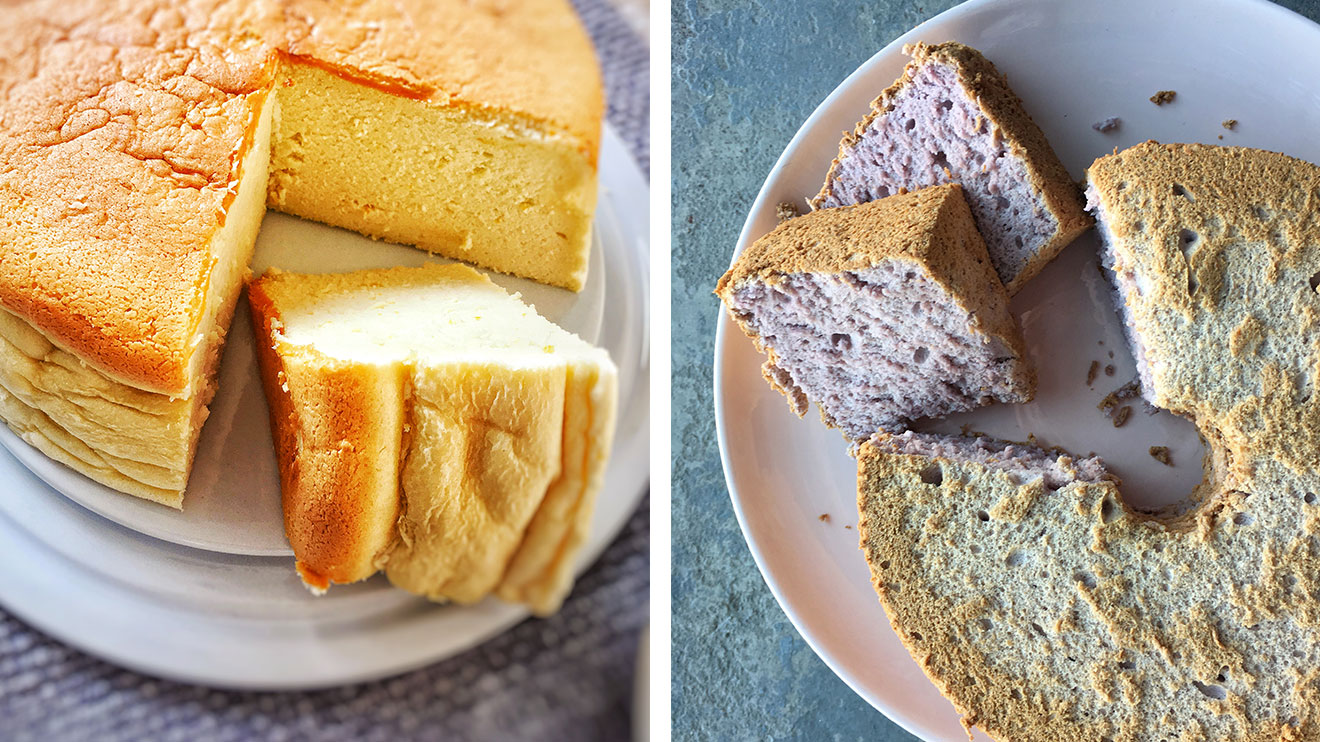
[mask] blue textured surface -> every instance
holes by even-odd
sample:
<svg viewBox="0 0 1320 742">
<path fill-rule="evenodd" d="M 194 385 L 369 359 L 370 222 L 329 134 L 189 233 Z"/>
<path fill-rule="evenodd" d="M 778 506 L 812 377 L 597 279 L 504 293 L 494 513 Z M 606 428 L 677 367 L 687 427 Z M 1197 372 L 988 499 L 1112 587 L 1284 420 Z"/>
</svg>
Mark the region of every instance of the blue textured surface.
<svg viewBox="0 0 1320 742">
<path fill-rule="evenodd" d="M 801 123 L 835 86 L 873 54 L 908 29 L 959 3 L 951 0 L 799 3 L 788 0 L 674 0 L 672 8 L 673 58 L 673 452 L 673 726 L 675 739 L 914 740 L 857 696 L 816 657 L 781 611 L 757 570 L 734 517 L 721 470 L 712 412 L 712 355 L 718 301 L 710 292 L 726 268 L 746 213 L 770 168 Z M 1320 0 L 1280 3 L 1313 19 L 1320 19 Z"/>
</svg>

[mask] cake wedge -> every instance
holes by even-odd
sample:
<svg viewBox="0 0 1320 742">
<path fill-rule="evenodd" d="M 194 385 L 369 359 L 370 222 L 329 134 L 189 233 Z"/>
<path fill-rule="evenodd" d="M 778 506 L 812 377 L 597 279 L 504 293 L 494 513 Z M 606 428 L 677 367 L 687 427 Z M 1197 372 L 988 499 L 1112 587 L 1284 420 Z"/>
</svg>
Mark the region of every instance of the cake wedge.
<svg viewBox="0 0 1320 742">
<path fill-rule="evenodd" d="M 993 401 L 1024 402 L 1031 398 L 1035 380 L 1005 294 L 958 185 L 943 185 L 855 206 L 819 210 L 785 222 L 747 248 L 715 288 L 735 322 L 767 356 L 762 372 L 800 417 L 813 402 L 827 425 L 841 429 L 847 438 L 860 441 L 880 430 L 899 431 L 911 419 L 968 410 Z"/>
<path fill-rule="evenodd" d="M 1083 209 L 1080 191 L 1004 76 L 979 51 L 954 41 L 932 45 L 920 43 L 903 48 L 912 58 L 901 77 L 872 102 L 870 112 L 844 138 L 819 194 L 810 202 L 815 209 L 860 203 L 951 181 L 961 184 L 996 270 L 1011 296 L 1093 222 Z"/>
<path fill-rule="evenodd" d="M 315 590 L 360 580 L 382 570 L 396 586 L 435 600 L 474 603 L 493 593 L 543 615 L 555 611 L 571 587 L 574 557 L 584 541 L 612 442 L 618 375 L 606 352 L 559 328 L 477 272 L 463 265 L 429 265 L 328 275 L 301 275 L 272 270 L 250 286 L 249 294 L 280 471 L 286 531 L 304 581 Z"/>
</svg>

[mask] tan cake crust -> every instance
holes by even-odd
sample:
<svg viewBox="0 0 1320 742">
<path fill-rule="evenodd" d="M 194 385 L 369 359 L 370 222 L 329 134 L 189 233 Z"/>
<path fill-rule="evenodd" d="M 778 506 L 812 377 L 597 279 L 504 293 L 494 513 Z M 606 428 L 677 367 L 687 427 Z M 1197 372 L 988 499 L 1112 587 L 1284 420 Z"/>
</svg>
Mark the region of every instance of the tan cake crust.
<svg viewBox="0 0 1320 742">
<path fill-rule="evenodd" d="M 891 259 L 910 261 L 954 298 L 961 310 L 974 318 L 978 331 L 998 339 L 1019 358 L 1026 358 L 1024 341 L 1008 309 L 1008 296 L 991 263 L 989 255 L 958 184 L 944 184 L 856 205 L 818 210 L 784 222 L 748 247 L 718 282 L 715 291 L 727 306 L 733 306 L 733 295 L 746 280 L 759 280 L 772 284 L 790 274 L 807 272 L 830 273 L 864 270 Z M 777 355 L 736 311 L 728 315 L 769 359 L 766 370 L 777 364 Z M 768 383 L 787 398 L 790 406 L 799 417 L 809 408 L 806 398 L 796 399 L 768 371 L 763 373 Z M 1035 383 L 1034 369 L 1028 371 L 1018 392 L 1022 401 L 1030 400 Z"/>
<path fill-rule="evenodd" d="M 1032 188 L 1041 194 L 1050 212 L 1058 222 L 1054 237 L 1040 249 L 1006 288 L 1011 297 L 1074 239 L 1092 225 L 1094 220 L 1085 212 L 1079 190 L 1040 129 L 1023 107 L 1022 102 L 1009 86 L 1005 77 L 977 50 L 957 42 L 949 41 L 935 45 L 920 43 L 905 46 L 902 52 L 912 57 L 902 76 L 871 103 L 871 110 L 841 141 L 838 155 L 833 161 L 821 190 L 810 202 L 817 209 L 828 196 L 828 186 L 834 177 L 840 161 L 857 142 L 876 117 L 891 110 L 893 102 L 920 67 L 930 63 L 947 65 L 956 71 L 960 82 L 970 100 L 976 101 L 993 128 L 1000 131 L 1011 152 L 1025 163 Z"/>
<path fill-rule="evenodd" d="M 495 591 L 561 468 L 565 406 L 565 374 L 564 369 L 514 368 L 495 362 L 470 361 L 461 368 L 433 375 L 424 370 L 415 376 L 415 403 L 411 419 L 415 440 L 443 441 L 447 446 L 431 450 L 412 447 L 398 475 L 405 502 L 397 526 L 398 538 L 382 565 L 392 584 L 434 600 L 450 600 L 463 604 L 476 603 Z"/>
<path fill-rule="evenodd" d="M 0 304 L 114 380 L 152 391 L 184 396 L 211 263 L 205 246 L 222 225 L 241 175 L 239 164 L 253 143 L 261 104 L 277 82 L 278 67 L 292 59 L 329 68 L 366 84 L 442 107 L 461 106 L 489 118 L 571 141 L 594 164 L 603 105 L 599 72 L 584 31 L 567 3 L 551 0 L 352 2 L 332 6 L 301 0 L 106 3 L 89 0 L 35 0 L 7 5 L 0 13 L 0 91 Z"/>
<path fill-rule="evenodd" d="M 859 453 L 859 533 L 878 595 L 907 650 L 971 725 L 1000 740 L 1146 740 L 1176 734 L 1179 740 L 1315 740 L 1320 733 L 1320 430 L 1320 277 L 1320 167 L 1281 154 L 1242 148 L 1148 142 L 1097 160 L 1088 171 L 1091 201 L 1112 251 L 1114 272 L 1157 405 L 1193 419 L 1208 445 L 1204 481 L 1192 494 L 1192 508 L 1180 517 L 1158 518 L 1129 509 L 1115 483 L 1074 483 L 1053 492 L 977 463 L 892 454 L 867 445 Z"/>
<path fill-rule="evenodd" d="M 545 497 L 525 532 L 523 540 L 507 567 L 496 593 L 503 600 L 528 604 L 537 615 L 544 616 L 556 612 L 572 587 L 576 559 L 588 536 L 596 499 L 602 486 L 615 426 L 617 399 L 617 373 L 615 367 L 575 364 L 569 367 L 566 387 L 563 432 L 563 469 L 547 489 Z"/>
<path fill-rule="evenodd" d="M 304 582 L 315 590 L 326 590 L 331 582 L 346 583 L 362 580 L 378 571 L 375 562 L 392 545 L 399 509 L 396 472 L 406 446 L 398 413 L 406 403 L 405 377 L 401 365 L 374 367 L 356 364 L 337 364 L 308 347 L 293 347 L 282 341 L 282 319 L 262 280 L 251 284 L 248 292 L 263 386 L 268 404 L 280 475 L 285 530 Z M 286 360 L 316 366 L 318 373 L 286 373 Z"/>
</svg>

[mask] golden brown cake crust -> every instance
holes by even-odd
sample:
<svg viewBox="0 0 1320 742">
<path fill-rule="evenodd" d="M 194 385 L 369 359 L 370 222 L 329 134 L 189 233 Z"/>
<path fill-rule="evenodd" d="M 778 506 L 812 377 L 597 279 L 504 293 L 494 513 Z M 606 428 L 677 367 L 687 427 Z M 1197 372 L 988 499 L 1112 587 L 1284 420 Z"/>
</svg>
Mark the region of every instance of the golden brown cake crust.
<svg viewBox="0 0 1320 742">
<path fill-rule="evenodd" d="M 432 265 L 306 276 L 273 269 L 250 285 L 249 294 L 281 478 L 286 531 L 304 581 L 315 590 L 364 579 L 380 569 L 398 587 L 435 599 L 471 603 L 494 591 L 543 615 L 556 611 L 572 584 L 574 560 L 586 537 L 611 446 L 617 402 L 617 371 L 607 354 L 560 330 L 466 264 Z M 468 329 L 474 348 L 464 352 L 451 337 L 437 342 L 434 327 L 409 340 L 446 349 L 447 357 L 426 359 L 425 348 L 414 345 L 385 359 L 366 350 L 345 353 L 311 339 L 308 327 L 335 324 L 312 309 L 322 301 L 351 295 L 370 300 L 372 332 L 417 321 L 417 312 L 435 312 L 449 324 L 532 320 L 525 349 L 517 350 Z M 388 287 L 430 290 L 426 302 L 393 302 L 374 291 Z M 465 290 L 489 303 L 462 303 Z M 358 317 L 366 304 L 355 304 L 351 314 Z"/>
<path fill-rule="evenodd" d="M 980 106 L 985 117 L 1001 131 L 1010 151 L 1024 162 L 1032 188 L 1040 192 L 1049 210 L 1058 222 L 1055 234 L 1020 271 L 1007 289 L 1010 296 L 1034 276 L 1074 239 L 1093 224 L 1093 219 L 1085 212 L 1079 190 L 1040 129 L 1023 107 L 1022 102 L 1009 86 L 1005 77 L 977 50 L 957 42 L 950 41 L 934 45 L 921 43 L 906 46 L 902 51 L 912 57 L 902 76 L 871 103 L 871 110 L 840 143 L 840 153 L 833 162 L 821 190 L 810 202 L 817 209 L 828 196 L 828 189 L 842 158 L 857 142 L 877 116 L 887 112 L 917 69 L 929 63 L 945 64 L 955 70 L 968 97 Z"/>
<path fill-rule="evenodd" d="M 0 43 L 0 191 L 0 304 L 50 335 L 58 343 L 122 380 L 155 391 L 185 393 L 192 337 L 201 320 L 210 260 L 205 245 L 222 224 L 263 99 L 272 79 L 273 57 L 258 49 L 228 52 L 225 36 L 210 29 L 210 24 L 227 16 L 218 8 L 155 14 L 148 7 L 133 12 L 96 3 L 31 3 L 4 6 L 0 14 L 5 31 Z"/>
<path fill-rule="evenodd" d="M 82 0 L 30 0 L 0 5 L 0 184 L 0 304 L 114 379 L 153 391 L 184 395 L 212 259 L 205 247 L 225 221 L 264 100 L 276 82 L 279 65 L 291 56 L 438 106 L 463 106 L 485 117 L 569 138 L 594 163 L 602 108 L 600 79 L 589 41 L 568 4 L 557 0 L 352 2 L 331 8 L 307 1 L 157 0 L 141 3 Z"/>
<path fill-rule="evenodd" d="M 259 279 L 248 287 L 257 352 L 280 472 L 285 531 L 296 558 L 298 572 L 311 588 L 325 591 L 331 582 L 348 583 L 364 579 L 376 571 L 375 559 L 389 547 L 393 537 L 382 537 L 378 526 L 382 517 L 374 508 L 382 466 L 389 471 L 390 496 L 395 484 L 393 474 L 403 450 L 398 420 L 382 420 L 379 413 L 391 407 L 382 394 L 403 395 L 402 370 L 334 363 L 306 347 L 289 347 L 280 340 L 283 324 L 276 304 Z M 322 370 L 318 373 L 286 373 L 285 357 L 313 356 L 308 360 Z M 393 511 L 382 516 L 392 526 L 399 509 L 396 496 Z"/>
</svg>

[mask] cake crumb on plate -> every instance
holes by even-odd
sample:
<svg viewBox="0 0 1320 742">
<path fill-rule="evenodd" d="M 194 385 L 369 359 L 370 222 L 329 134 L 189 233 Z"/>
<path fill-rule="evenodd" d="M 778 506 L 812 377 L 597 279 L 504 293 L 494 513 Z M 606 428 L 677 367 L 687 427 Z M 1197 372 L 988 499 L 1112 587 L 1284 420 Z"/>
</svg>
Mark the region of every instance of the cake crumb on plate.
<svg viewBox="0 0 1320 742">
<path fill-rule="evenodd" d="M 1159 106 L 1172 102 L 1176 96 L 1176 91 L 1172 90 L 1162 90 L 1151 96 L 1149 100 L 1156 105 Z"/>
<path fill-rule="evenodd" d="M 1092 128 L 1097 131 L 1103 133 L 1108 133 L 1119 129 L 1122 122 L 1119 117 L 1110 117 L 1093 123 Z"/>
<path fill-rule="evenodd" d="M 1170 451 L 1168 447 L 1162 446 L 1151 446 L 1149 449 L 1149 455 L 1153 458 L 1166 466 L 1172 466 Z"/>
</svg>

